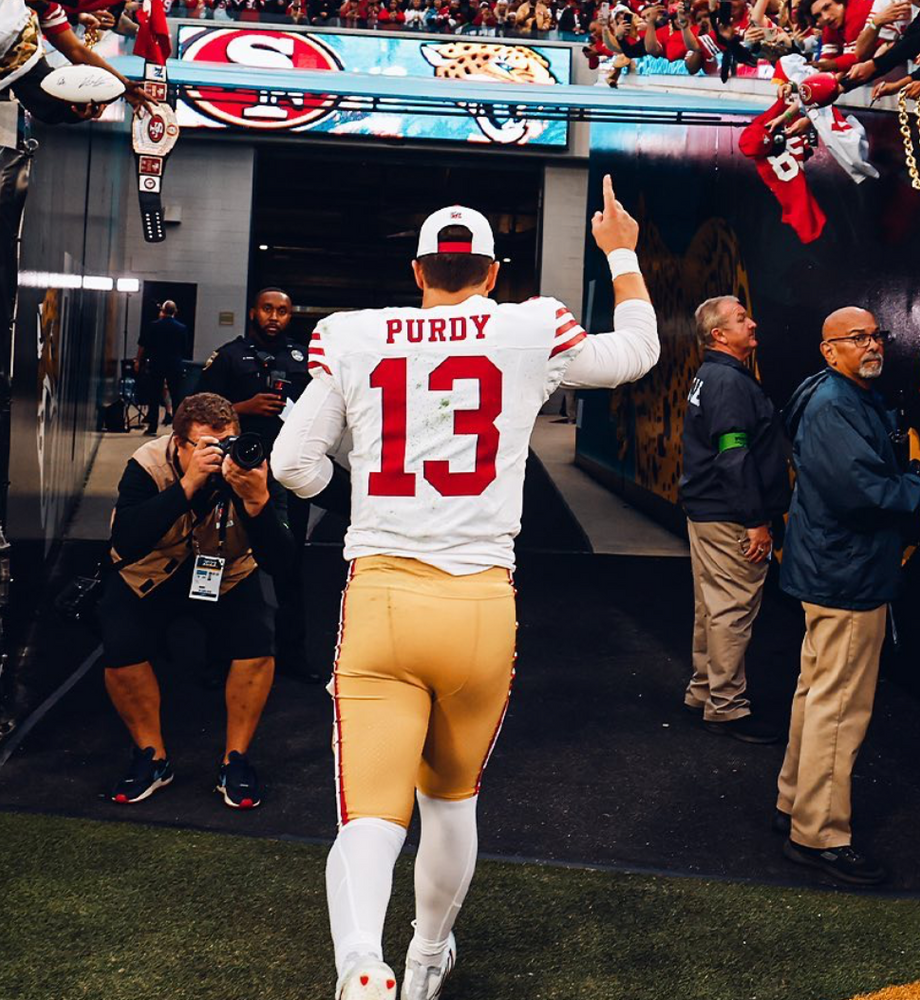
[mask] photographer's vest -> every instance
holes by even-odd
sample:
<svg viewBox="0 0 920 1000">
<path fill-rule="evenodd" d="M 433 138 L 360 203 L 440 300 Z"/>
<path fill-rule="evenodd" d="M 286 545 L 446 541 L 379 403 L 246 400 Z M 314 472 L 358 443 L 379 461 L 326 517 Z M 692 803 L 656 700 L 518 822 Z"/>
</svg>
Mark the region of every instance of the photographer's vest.
<svg viewBox="0 0 920 1000">
<path fill-rule="evenodd" d="M 220 589 L 221 596 L 257 569 L 248 538 L 232 503 L 228 500 L 229 506 L 224 544 L 219 553 L 219 505 L 199 520 L 192 511 L 185 512 L 159 541 L 153 550 L 142 558 L 118 570 L 125 582 L 140 598 L 148 595 L 197 551 L 204 555 L 220 555 L 226 559 Z M 154 481 L 161 492 L 176 484 L 181 478 L 176 466 L 174 437 L 170 435 L 160 437 L 142 446 L 132 457 Z M 110 554 L 114 563 L 121 560 L 113 547 Z"/>
</svg>

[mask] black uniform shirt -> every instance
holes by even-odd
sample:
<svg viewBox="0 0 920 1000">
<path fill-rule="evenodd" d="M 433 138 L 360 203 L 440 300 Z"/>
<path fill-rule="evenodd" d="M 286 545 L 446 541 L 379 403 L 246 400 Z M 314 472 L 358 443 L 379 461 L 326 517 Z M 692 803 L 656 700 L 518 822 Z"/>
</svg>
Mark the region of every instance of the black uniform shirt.
<svg viewBox="0 0 920 1000">
<path fill-rule="evenodd" d="M 180 365 L 187 352 L 188 330 L 186 326 L 172 317 L 165 317 L 150 324 L 142 334 L 137 344 L 143 348 L 150 368 L 156 371 L 176 368 Z"/>
<path fill-rule="evenodd" d="M 279 337 L 267 347 L 260 346 L 251 335 L 239 337 L 221 347 L 210 356 L 204 369 L 196 391 L 217 393 L 233 403 L 247 400 L 258 394 L 270 391 L 268 381 L 272 371 L 282 372 L 290 383 L 285 390 L 285 395 L 296 402 L 308 383 L 306 348 L 284 337 Z M 253 415 L 240 415 L 241 431 L 259 434 L 268 453 L 282 427 L 281 418 Z"/>
<path fill-rule="evenodd" d="M 771 521 L 786 511 L 791 494 L 786 455 L 787 448 L 780 418 L 751 371 L 726 352 L 707 350 L 690 392 L 683 431 L 683 472 L 680 482 L 680 497 L 689 520 L 702 522 L 723 521 L 754 527 Z"/>
</svg>

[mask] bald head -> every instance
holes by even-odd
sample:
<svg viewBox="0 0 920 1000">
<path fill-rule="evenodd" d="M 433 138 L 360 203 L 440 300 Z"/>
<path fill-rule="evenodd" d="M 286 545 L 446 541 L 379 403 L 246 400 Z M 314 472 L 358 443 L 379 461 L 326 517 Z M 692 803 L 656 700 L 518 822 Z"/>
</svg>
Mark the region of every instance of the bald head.
<svg viewBox="0 0 920 1000">
<path fill-rule="evenodd" d="M 178 310 L 175 302 L 171 300 L 167 300 L 162 303 L 161 310 L 162 314 L 167 317 L 174 317 L 177 313 Z"/>
<path fill-rule="evenodd" d="M 859 307 L 849 306 L 833 311 L 823 323 L 821 351 L 828 365 L 839 373 L 866 388 L 872 380 L 881 375 L 884 361 L 884 340 L 887 335 L 879 332 L 877 320 L 871 312 Z"/>
<path fill-rule="evenodd" d="M 877 329 L 877 323 L 872 313 L 860 307 L 852 306 L 838 308 L 825 319 L 822 329 L 822 339 L 827 340 L 834 337 L 844 336 L 852 332 Z"/>
</svg>

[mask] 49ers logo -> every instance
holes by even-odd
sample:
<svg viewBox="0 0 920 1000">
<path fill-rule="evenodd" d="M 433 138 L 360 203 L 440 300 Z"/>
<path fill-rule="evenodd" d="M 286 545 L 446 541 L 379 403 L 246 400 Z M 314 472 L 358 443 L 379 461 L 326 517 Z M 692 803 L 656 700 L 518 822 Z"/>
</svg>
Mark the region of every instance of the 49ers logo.
<svg viewBox="0 0 920 1000">
<path fill-rule="evenodd" d="M 220 29 L 203 29 L 184 49 L 180 57 L 184 61 L 228 64 L 261 69 L 310 70 L 341 71 L 343 67 L 335 53 L 317 38 L 305 34 L 270 30 Z M 331 95 L 305 94 L 286 90 L 248 89 L 229 89 L 215 86 L 185 87 L 185 97 L 202 113 L 218 121 L 251 129 L 284 130 L 303 126 L 326 117 L 333 111 L 339 98 Z"/>
<path fill-rule="evenodd" d="M 166 127 L 163 118 L 159 115 L 153 115 L 150 120 L 147 127 L 148 136 L 151 142 L 158 143 L 162 141 L 166 133 Z"/>
</svg>

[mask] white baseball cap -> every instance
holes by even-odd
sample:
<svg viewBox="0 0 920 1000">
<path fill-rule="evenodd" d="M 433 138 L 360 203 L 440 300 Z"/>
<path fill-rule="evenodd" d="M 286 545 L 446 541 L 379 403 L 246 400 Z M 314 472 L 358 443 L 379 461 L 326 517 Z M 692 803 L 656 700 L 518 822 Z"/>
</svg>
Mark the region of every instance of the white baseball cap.
<svg viewBox="0 0 920 1000">
<path fill-rule="evenodd" d="M 495 258 L 494 237 L 490 224 L 484 215 L 476 210 L 457 205 L 442 208 L 431 214 L 425 221 L 420 229 L 417 257 L 441 253 L 466 253 Z M 439 235 L 442 230 L 451 226 L 461 226 L 466 228 L 473 234 L 470 242 L 447 242 L 439 241 Z"/>
</svg>

